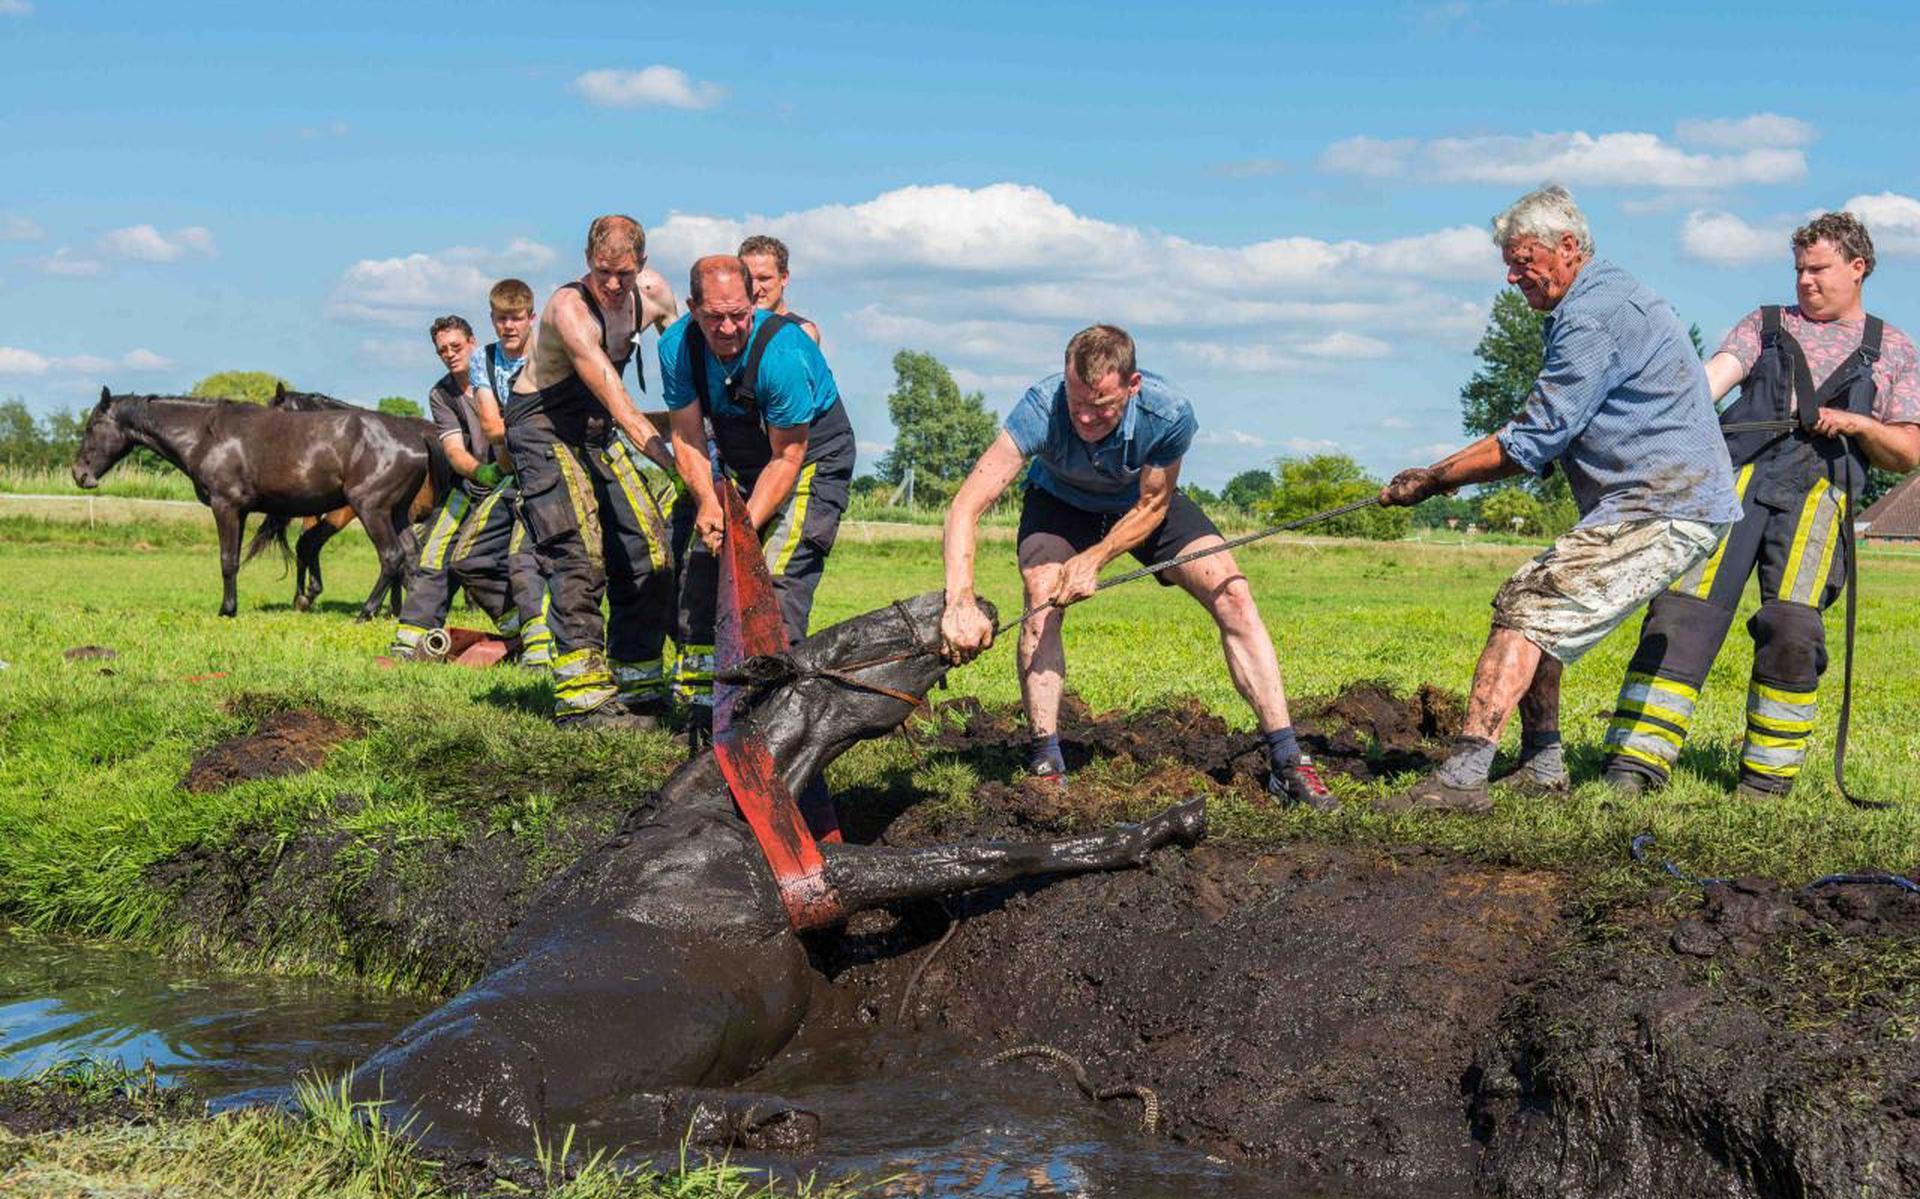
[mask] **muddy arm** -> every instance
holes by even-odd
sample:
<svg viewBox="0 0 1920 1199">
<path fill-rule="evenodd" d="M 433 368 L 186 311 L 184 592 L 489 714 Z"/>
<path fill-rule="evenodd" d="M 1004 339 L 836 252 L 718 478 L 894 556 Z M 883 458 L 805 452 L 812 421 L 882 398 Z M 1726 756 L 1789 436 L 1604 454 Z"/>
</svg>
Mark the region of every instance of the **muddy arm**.
<svg viewBox="0 0 1920 1199">
<path fill-rule="evenodd" d="M 1205 835 L 1204 800 L 1196 799 L 1170 808 L 1144 823 L 1081 836 L 1044 841 L 997 843 L 904 849 L 835 844 L 821 844 L 828 880 L 849 913 L 904 899 L 931 898 L 1035 876 L 1121 869 L 1141 865 L 1152 851 L 1169 844 L 1194 845 Z"/>
</svg>

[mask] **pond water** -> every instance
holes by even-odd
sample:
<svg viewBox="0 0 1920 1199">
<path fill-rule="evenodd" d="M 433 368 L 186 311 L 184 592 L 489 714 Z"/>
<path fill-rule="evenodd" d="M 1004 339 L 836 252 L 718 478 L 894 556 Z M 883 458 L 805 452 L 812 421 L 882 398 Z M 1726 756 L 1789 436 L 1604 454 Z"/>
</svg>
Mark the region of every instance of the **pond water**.
<svg viewBox="0 0 1920 1199">
<path fill-rule="evenodd" d="M 1158 1199 L 1203 1194 L 1230 1199 L 1255 1196 L 1332 1197 L 1333 1191 L 1296 1189 L 1170 1141 L 1146 1138 L 1137 1131 L 1139 1104 L 1123 1099 L 1096 1109 L 1066 1079 L 1022 1065 L 982 1068 L 977 1048 L 947 1041 L 940 1035 L 878 1029 L 784 1055 L 746 1085 L 780 1094 L 822 1116 L 821 1152 L 798 1161 L 735 1154 L 735 1162 L 790 1173 L 894 1179 L 882 1193 L 903 1196 L 1007 1197 L 1061 1195 Z M 165 1080 L 190 1085 L 217 1108 L 283 1101 L 302 1070 L 338 1073 L 361 1060 L 431 1005 L 338 981 L 208 973 L 135 949 L 0 933 L 0 1076 L 21 1077 L 84 1054 L 139 1067 L 151 1060 Z"/>
</svg>

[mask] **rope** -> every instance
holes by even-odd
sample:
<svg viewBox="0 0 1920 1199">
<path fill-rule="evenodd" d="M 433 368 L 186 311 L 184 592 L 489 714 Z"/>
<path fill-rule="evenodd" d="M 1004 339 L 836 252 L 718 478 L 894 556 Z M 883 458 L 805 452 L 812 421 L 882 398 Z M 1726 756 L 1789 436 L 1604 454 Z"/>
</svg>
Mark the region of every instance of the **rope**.
<svg viewBox="0 0 1920 1199">
<path fill-rule="evenodd" d="M 923 976 L 932 962 L 942 951 L 958 930 L 961 922 L 960 918 L 946 902 L 942 901 L 941 906 L 948 919 L 948 927 L 912 971 L 903 993 L 896 1017 L 896 1023 L 906 1024 L 912 1000 Z"/>
<path fill-rule="evenodd" d="M 1150 1136 L 1158 1134 L 1163 1113 L 1157 1094 L 1146 1086 L 1124 1084 L 1099 1090 L 1094 1087 L 1083 1065 L 1069 1054 L 1052 1046 L 1035 1043 L 1008 1049 L 989 1058 L 983 1063 L 988 1068 L 1027 1056 L 1040 1056 L 1065 1067 L 1070 1071 L 1077 1086 L 1085 1095 L 1096 1102 L 1105 1102 L 1114 1098 L 1129 1097 L 1138 1099 L 1143 1103 L 1142 1130 Z"/>
<path fill-rule="evenodd" d="M 1841 885 L 1886 885 L 1896 887 L 1911 894 L 1920 894 L 1920 882 L 1889 872 L 1872 871 L 1860 873 L 1839 873 L 1822 876 L 1806 884 L 1804 889 Z M 1689 874 L 1667 859 L 1652 859 L 1645 851 L 1655 843 L 1654 833 L 1644 832 L 1633 837 L 1630 842 L 1630 853 L 1633 860 L 1643 865 L 1656 866 L 1670 876 L 1687 883 L 1703 887 L 1729 884 L 1729 879 L 1696 876 Z"/>
<path fill-rule="evenodd" d="M 1371 495 L 1333 508 L 1229 539 L 1219 544 L 1190 552 L 1102 580 L 1095 589 L 1097 593 L 1209 556 L 1231 550 L 1271 536 L 1329 520 L 1378 504 L 1379 495 Z M 1022 624 L 1031 617 L 1056 605 L 1048 601 L 1029 608 L 1018 617 L 995 628 L 996 637 Z"/>
</svg>

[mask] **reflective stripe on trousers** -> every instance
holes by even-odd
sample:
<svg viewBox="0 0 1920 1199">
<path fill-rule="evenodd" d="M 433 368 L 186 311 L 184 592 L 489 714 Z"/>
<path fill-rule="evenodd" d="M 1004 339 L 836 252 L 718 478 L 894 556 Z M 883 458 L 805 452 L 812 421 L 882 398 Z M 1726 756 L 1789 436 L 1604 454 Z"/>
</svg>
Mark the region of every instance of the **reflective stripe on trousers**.
<svg viewBox="0 0 1920 1199">
<path fill-rule="evenodd" d="M 583 649 L 556 656 L 551 665 L 555 695 L 556 716 L 591 711 L 616 696 L 616 688 L 604 657 L 598 650 Z"/>
<path fill-rule="evenodd" d="M 1817 715 L 1817 691 L 1792 691 L 1755 682 L 1750 686 L 1747 708 L 1747 732 L 1741 755 L 1742 769 L 1772 778 L 1791 781 L 1803 766 Z"/>
<path fill-rule="evenodd" d="M 1604 741 L 1615 753 L 1651 767 L 1664 777 L 1671 771 L 1690 728 L 1699 694 L 1697 689 L 1680 682 L 1646 673 L 1630 672 L 1623 683 Z"/>
</svg>

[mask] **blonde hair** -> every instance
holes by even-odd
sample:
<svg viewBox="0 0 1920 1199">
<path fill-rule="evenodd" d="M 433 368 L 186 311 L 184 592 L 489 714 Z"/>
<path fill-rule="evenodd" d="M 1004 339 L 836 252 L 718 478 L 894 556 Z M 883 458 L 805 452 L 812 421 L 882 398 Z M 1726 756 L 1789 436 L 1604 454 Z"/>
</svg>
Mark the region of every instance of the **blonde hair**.
<svg viewBox="0 0 1920 1199">
<path fill-rule="evenodd" d="M 534 297 L 529 284 L 516 278 L 508 278 L 497 282 L 489 291 L 489 305 L 492 312 L 507 314 L 532 313 Z"/>
<path fill-rule="evenodd" d="M 619 255 L 631 255 L 639 262 L 645 257 L 645 232 L 641 225 L 631 217 L 619 213 L 599 216 L 590 225 L 586 247 L 587 258 L 592 259 L 604 253 Z"/>
<path fill-rule="evenodd" d="M 1096 324 L 1076 333 L 1067 345 L 1065 356 L 1066 366 L 1080 381 L 1092 386 L 1110 372 L 1119 374 L 1122 383 L 1127 382 L 1137 372 L 1135 342 L 1126 331 L 1114 325 Z"/>
</svg>

